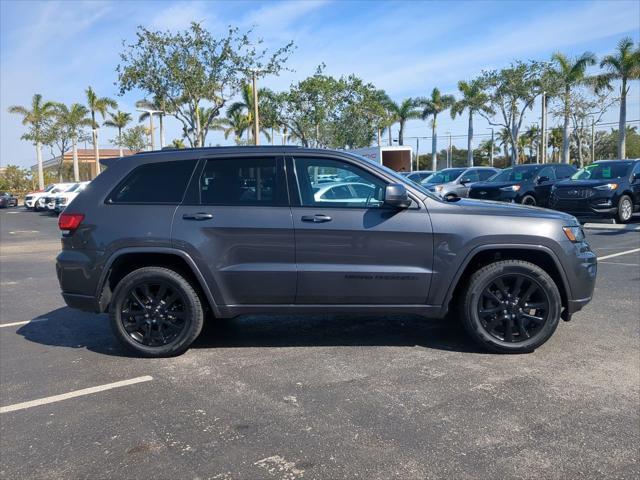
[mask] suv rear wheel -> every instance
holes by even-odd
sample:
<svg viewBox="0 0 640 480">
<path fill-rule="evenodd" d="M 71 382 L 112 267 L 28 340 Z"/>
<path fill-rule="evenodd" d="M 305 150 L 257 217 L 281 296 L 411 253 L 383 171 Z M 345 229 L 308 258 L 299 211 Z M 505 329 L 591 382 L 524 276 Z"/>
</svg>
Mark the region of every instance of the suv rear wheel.
<svg viewBox="0 0 640 480">
<path fill-rule="evenodd" d="M 522 198 L 521 202 L 523 205 L 536 206 L 537 204 L 536 198 L 532 195 L 531 194 L 527 194 Z"/>
<path fill-rule="evenodd" d="M 116 286 L 110 305 L 110 318 L 112 327 L 119 340 L 126 346 L 142 356 L 153 357 L 162 357 L 178 355 L 186 351 L 199 334 L 203 325 L 203 310 L 199 296 L 188 281 L 180 274 L 170 269 L 159 267 L 146 267 L 134 271 L 125 276 Z"/>
<path fill-rule="evenodd" d="M 471 277 L 463 298 L 464 302 L 463 323 L 466 330 L 477 343 L 489 350 L 502 353 L 526 353 L 534 350 L 546 342 L 554 332 L 559 322 L 561 310 L 561 297 L 557 287 L 553 280 L 544 270 L 529 262 L 518 260 L 505 260 L 490 264 L 476 271 Z"/>
</svg>

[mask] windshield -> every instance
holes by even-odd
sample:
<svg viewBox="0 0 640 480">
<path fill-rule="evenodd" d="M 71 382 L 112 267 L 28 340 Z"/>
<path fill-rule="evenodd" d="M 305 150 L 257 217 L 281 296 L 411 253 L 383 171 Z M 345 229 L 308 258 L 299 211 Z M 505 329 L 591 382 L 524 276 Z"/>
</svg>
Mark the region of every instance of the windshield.
<svg viewBox="0 0 640 480">
<path fill-rule="evenodd" d="M 453 181 L 459 177 L 466 169 L 458 168 L 460 169 L 445 169 L 439 172 L 433 174 L 421 182 L 423 184 L 437 184 L 448 183 Z"/>
<path fill-rule="evenodd" d="M 64 191 L 67 192 L 73 192 L 77 190 L 80 186 L 80 184 L 75 184 L 71 186 L 71 187 Z"/>
<path fill-rule="evenodd" d="M 528 166 L 512 167 L 504 169 L 496 175 L 487 180 L 489 182 L 516 182 L 530 180 L 537 174 L 541 167 L 539 164 L 534 166 Z"/>
<path fill-rule="evenodd" d="M 622 162 L 618 163 L 595 163 L 581 169 L 574 174 L 571 178 L 573 180 L 605 180 L 625 177 L 629 174 L 629 170 L 632 164 L 631 162 Z"/>
</svg>

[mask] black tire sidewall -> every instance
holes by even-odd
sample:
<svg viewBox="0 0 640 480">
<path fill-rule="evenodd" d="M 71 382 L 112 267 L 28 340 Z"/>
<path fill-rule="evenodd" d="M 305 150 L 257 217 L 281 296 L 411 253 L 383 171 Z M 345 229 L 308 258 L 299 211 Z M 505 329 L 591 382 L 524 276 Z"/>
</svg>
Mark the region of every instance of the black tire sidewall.
<svg viewBox="0 0 640 480">
<path fill-rule="evenodd" d="M 178 355 L 186 351 L 199 334 L 203 325 L 203 309 L 198 295 L 187 280 L 175 271 L 159 267 L 147 267 L 133 271 L 123 278 L 116 287 L 110 303 L 109 314 L 112 328 L 118 340 L 131 350 L 142 356 L 149 357 L 165 357 Z M 146 346 L 135 341 L 125 330 L 121 320 L 121 307 L 131 288 L 143 282 L 152 282 L 154 281 L 163 281 L 168 283 L 175 289 L 180 291 L 186 303 L 185 307 L 189 315 L 189 324 L 174 341 L 166 345 L 154 347 Z"/>
<path fill-rule="evenodd" d="M 532 195 L 531 194 L 527 194 L 522 197 L 521 204 L 524 205 L 533 206 L 537 206 L 537 202 L 536 198 Z M 527 199 L 530 199 L 534 202 L 532 203 L 526 203 Z"/>
<path fill-rule="evenodd" d="M 546 342 L 552 335 L 558 326 L 561 312 L 561 297 L 557 287 L 552 279 L 545 271 L 533 264 L 522 261 L 511 261 L 507 260 L 491 264 L 477 271 L 471 278 L 464 299 L 464 309 L 463 322 L 467 331 L 478 344 L 492 351 L 502 353 L 526 353 L 534 350 Z M 482 325 L 477 310 L 478 298 L 489 283 L 498 277 L 512 274 L 521 274 L 538 283 L 548 297 L 550 308 L 549 317 L 543 328 L 531 338 L 522 342 L 513 343 L 502 341 L 489 334 Z"/>
</svg>

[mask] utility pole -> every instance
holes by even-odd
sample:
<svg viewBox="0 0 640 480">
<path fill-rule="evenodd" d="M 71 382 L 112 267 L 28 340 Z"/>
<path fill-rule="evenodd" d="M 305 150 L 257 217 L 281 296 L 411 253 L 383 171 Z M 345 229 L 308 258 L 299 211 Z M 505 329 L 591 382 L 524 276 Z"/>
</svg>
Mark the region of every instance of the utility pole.
<svg viewBox="0 0 640 480">
<path fill-rule="evenodd" d="M 490 166 L 493 167 L 494 165 L 494 130 L 495 129 L 491 128 L 491 136 L 490 155 Z"/>
<path fill-rule="evenodd" d="M 452 156 L 452 139 L 451 132 L 448 132 L 449 138 L 448 156 L 447 159 L 448 168 L 451 168 L 452 166 L 453 161 Z"/>
<path fill-rule="evenodd" d="M 254 144 L 259 146 L 259 120 L 258 101 L 257 78 L 257 70 L 253 69 L 252 72 L 252 80 L 254 111 Z"/>
<path fill-rule="evenodd" d="M 416 170 L 420 170 L 419 161 L 419 138 L 417 138 L 416 141 Z"/>
<path fill-rule="evenodd" d="M 543 91 L 542 95 L 541 128 L 541 142 L 540 153 L 541 151 L 540 159 L 541 163 L 546 163 L 547 149 L 547 110 L 546 91 Z"/>
<path fill-rule="evenodd" d="M 595 120 L 592 116 L 591 135 L 591 162 L 593 163 L 595 160 Z"/>
</svg>

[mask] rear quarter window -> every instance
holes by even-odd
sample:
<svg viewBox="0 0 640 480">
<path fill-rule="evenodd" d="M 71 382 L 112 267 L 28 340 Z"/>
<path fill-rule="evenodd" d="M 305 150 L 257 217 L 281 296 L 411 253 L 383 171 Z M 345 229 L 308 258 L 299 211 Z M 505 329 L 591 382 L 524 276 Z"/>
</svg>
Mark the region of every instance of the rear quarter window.
<svg viewBox="0 0 640 480">
<path fill-rule="evenodd" d="M 117 204 L 127 203 L 146 204 L 177 204 L 182 201 L 186 188 L 196 164 L 196 160 L 175 161 L 147 164 L 135 168 L 112 192 L 108 198 L 108 203 Z"/>
</svg>

